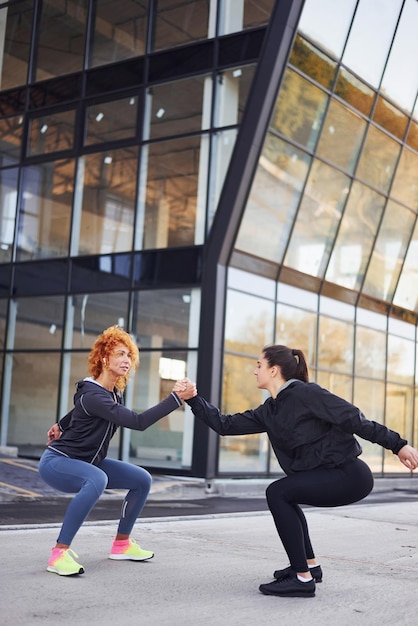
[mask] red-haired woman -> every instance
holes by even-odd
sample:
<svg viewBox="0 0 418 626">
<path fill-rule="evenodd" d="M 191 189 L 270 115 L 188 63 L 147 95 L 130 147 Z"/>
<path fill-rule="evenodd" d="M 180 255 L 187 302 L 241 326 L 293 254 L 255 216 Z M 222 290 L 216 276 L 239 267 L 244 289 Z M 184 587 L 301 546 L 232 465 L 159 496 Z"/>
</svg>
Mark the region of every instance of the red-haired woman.
<svg viewBox="0 0 418 626">
<path fill-rule="evenodd" d="M 124 500 L 117 532 L 109 555 L 110 559 L 144 561 L 154 557 L 153 552 L 141 548 L 130 536 L 133 526 L 145 503 L 151 487 L 151 475 L 141 467 L 107 457 L 110 440 L 120 426 L 142 431 L 182 405 L 184 383 L 175 382 L 172 392 L 162 402 L 140 414 L 123 406 L 123 393 L 131 374 L 139 364 L 139 350 L 131 336 L 119 326 L 111 326 L 96 339 L 88 358 L 88 368 L 90 376 L 77 383 L 73 409 L 48 431 L 48 446 L 40 459 L 39 472 L 45 482 L 60 491 L 76 494 L 68 506 L 59 535 L 48 562 L 47 570 L 65 576 L 82 574 L 85 568 L 74 559 L 79 557 L 69 548 L 74 537 L 105 489 L 128 489 Z"/>
</svg>

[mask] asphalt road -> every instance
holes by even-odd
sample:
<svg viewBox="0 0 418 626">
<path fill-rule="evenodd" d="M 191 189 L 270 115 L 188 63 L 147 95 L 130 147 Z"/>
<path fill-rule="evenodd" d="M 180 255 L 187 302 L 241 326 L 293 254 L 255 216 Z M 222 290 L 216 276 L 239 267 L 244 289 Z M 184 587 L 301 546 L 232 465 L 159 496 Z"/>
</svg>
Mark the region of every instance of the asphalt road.
<svg viewBox="0 0 418 626">
<path fill-rule="evenodd" d="M 37 471 L 37 461 L 33 460 L 7 457 L 0 455 L 0 526 L 28 524 L 60 523 L 63 518 L 70 496 L 63 495 L 49 487 L 43 482 Z M 253 488 L 249 497 L 242 493 L 238 496 L 226 495 L 207 495 L 202 485 L 198 488 L 191 482 L 190 489 L 179 479 L 180 492 L 176 493 L 176 482 L 166 477 L 156 476 L 153 481 L 157 492 L 151 493 L 140 518 L 174 517 L 264 511 L 268 509 L 264 494 L 264 489 L 261 485 L 255 496 Z M 98 521 L 115 520 L 119 518 L 124 492 L 105 492 L 90 514 L 88 521 Z M 404 502 L 417 500 L 417 490 L 413 488 L 397 488 L 388 482 L 388 488 L 375 490 L 361 503 L 365 505 L 397 501 Z M 170 484 L 170 480 L 174 482 L 174 489 Z"/>
<path fill-rule="evenodd" d="M 70 496 L 62 495 L 44 483 L 37 472 L 37 461 L 29 459 L 13 458 L 0 455 L 0 525 L 51 523 L 58 523 L 62 521 Z M 190 497 L 184 495 L 188 490 L 183 488 L 181 498 L 169 488 L 164 494 L 164 485 L 171 482 L 169 478 L 156 476 L 153 481 L 157 491 L 156 495 L 151 494 L 141 514 L 141 518 L 203 515 L 219 513 L 261 511 L 268 509 L 262 489 L 259 497 L 226 497 L 205 495 L 203 485 L 197 490 L 195 486 L 190 489 Z M 124 492 L 114 493 L 105 491 L 90 514 L 88 521 L 105 521 L 119 518 Z M 161 485 L 163 494 L 158 491 Z"/>
</svg>

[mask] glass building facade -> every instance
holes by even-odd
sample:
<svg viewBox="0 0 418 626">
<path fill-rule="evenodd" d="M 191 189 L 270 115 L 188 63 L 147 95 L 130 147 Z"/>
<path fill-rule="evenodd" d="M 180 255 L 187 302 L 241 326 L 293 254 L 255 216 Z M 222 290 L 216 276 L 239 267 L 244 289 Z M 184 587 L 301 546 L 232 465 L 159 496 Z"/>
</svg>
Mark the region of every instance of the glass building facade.
<svg viewBox="0 0 418 626">
<path fill-rule="evenodd" d="M 187 374 L 206 398 L 231 413 L 259 405 L 265 398 L 252 377 L 256 360 L 265 344 L 280 343 L 305 350 L 312 379 L 362 408 L 366 416 L 400 432 L 412 445 L 418 445 L 418 182 L 418 2 L 414 0 L 18 0 L 0 3 L 0 361 L 1 401 L 0 446 L 16 446 L 20 455 L 38 458 L 44 448 L 47 428 L 71 408 L 74 383 L 86 375 L 86 357 L 97 334 L 115 322 L 136 336 L 141 352 L 141 366 L 126 393 L 126 404 L 140 412 L 165 397 L 174 380 Z M 194 418 L 186 405 L 144 432 L 120 430 L 109 453 L 159 472 L 200 477 L 277 475 L 281 471 L 264 435 L 220 438 Z M 392 454 L 362 440 L 364 458 L 378 476 L 405 471 Z"/>
</svg>

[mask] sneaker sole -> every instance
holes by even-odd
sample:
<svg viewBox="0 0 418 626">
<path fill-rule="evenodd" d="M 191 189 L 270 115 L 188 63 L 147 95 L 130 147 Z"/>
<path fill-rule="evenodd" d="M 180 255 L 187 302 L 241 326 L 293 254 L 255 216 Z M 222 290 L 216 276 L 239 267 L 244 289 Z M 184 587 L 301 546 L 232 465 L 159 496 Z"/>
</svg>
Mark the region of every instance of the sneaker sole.
<svg viewBox="0 0 418 626">
<path fill-rule="evenodd" d="M 315 597 L 315 591 L 311 592 L 288 592 L 280 593 L 280 594 L 267 591 L 260 588 L 260 592 L 265 595 L 280 597 L 301 597 L 308 598 Z"/>
<path fill-rule="evenodd" d="M 145 561 L 149 560 L 154 557 L 154 553 L 150 556 L 142 557 L 136 557 L 128 555 L 122 554 L 110 554 L 108 558 L 112 560 L 122 560 L 141 561 Z"/>
<path fill-rule="evenodd" d="M 48 572 L 55 573 L 61 576 L 76 576 L 84 573 L 84 571 L 85 571 L 83 567 L 80 567 L 79 571 L 75 572 L 67 572 L 61 571 L 56 568 L 52 566 L 48 566 L 47 569 Z"/>
</svg>

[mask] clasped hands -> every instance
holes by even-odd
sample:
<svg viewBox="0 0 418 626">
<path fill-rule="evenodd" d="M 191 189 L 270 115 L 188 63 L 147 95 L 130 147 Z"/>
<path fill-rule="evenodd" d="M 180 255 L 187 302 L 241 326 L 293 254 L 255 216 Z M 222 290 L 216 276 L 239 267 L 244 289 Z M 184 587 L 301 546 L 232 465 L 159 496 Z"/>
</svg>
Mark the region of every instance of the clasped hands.
<svg viewBox="0 0 418 626">
<path fill-rule="evenodd" d="M 185 378 L 176 382 L 173 387 L 173 390 L 181 400 L 187 400 L 197 395 L 197 391 L 196 384 L 189 379 Z"/>
</svg>

